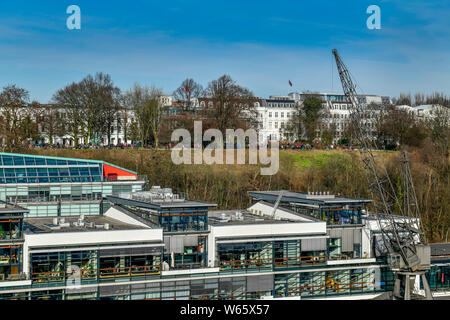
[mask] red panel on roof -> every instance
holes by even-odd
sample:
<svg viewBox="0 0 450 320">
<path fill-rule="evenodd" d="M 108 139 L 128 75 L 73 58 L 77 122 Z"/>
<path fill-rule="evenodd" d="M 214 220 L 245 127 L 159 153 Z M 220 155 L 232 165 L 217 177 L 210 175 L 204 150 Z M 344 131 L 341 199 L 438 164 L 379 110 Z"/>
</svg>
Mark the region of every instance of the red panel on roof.
<svg viewBox="0 0 450 320">
<path fill-rule="evenodd" d="M 108 176 L 132 176 L 137 177 L 137 175 L 132 173 L 115 167 L 105 164 L 103 164 L 103 175 L 107 177 Z"/>
</svg>

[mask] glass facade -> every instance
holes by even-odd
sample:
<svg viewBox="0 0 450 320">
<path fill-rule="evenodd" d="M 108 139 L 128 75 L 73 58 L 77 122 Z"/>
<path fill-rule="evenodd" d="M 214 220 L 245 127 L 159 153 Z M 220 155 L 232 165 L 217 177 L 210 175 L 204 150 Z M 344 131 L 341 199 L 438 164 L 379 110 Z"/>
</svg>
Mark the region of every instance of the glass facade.
<svg viewBox="0 0 450 320">
<path fill-rule="evenodd" d="M 293 274 L 287 274 L 275 275 L 275 296 L 279 297 L 290 296 L 321 296 L 347 294 L 365 293 L 378 291 L 375 275 L 375 269 L 369 268 L 367 269 L 355 269 L 347 270 L 327 271 L 309 272 Z"/>
<path fill-rule="evenodd" d="M 273 270 L 294 269 L 303 266 L 308 266 L 318 264 L 324 264 L 326 261 L 326 250 L 302 250 L 301 245 L 301 240 L 286 240 L 284 241 L 256 242 L 221 244 L 217 244 L 217 254 L 219 262 L 219 266 L 223 272 L 231 271 L 235 272 L 241 270 L 247 271 L 256 270 Z"/>
<path fill-rule="evenodd" d="M 93 162 L 73 160 L 56 159 L 37 156 L 21 155 L 12 155 L 0 154 L 0 184 L 35 183 L 48 183 L 71 182 L 102 182 L 102 163 L 98 162 Z"/>
<path fill-rule="evenodd" d="M 0 294 L 0 299 L 31 299 L 35 300 L 44 299 L 70 300 L 75 299 L 130 300 L 207 300 L 215 299 L 222 300 L 250 300 L 259 299 L 264 296 L 285 297 L 292 296 L 311 297 L 330 296 L 379 292 L 383 290 L 377 282 L 375 269 L 370 268 L 366 269 L 357 269 L 333 271 L 325 271 L 279 274 L 271 275 L 264 278 L 255 275 L 222 277 L 208 276 L 202 279 L 163 281 L 154 281 L 136 284 L 119 284 L 111 286 L 101 286 L 97 289 L 89 292 L 81 292 L 75 289 L 57 290 L 45 290 L 19 294 Z M 270 281 L 262 285 L 265 280 Z"/>
<path fill-rule="evenodd" d="M 110 207 L 107 203 L 102 201 L 105 196 L 126 192 L 142 191 L 143 184 L 132 180 L 113 182 L 103 176 L 103 161 L 56 158 L 39 156 L 0 153 L 0 200 L 25 206 L 30 211 L 25 217 L 40 217 L 86 215 L 97 215 L 105 211 Z"/>
<path fill-rule="evenodd" d="M 180 207 L 166 208 L 157 208 L 156 205 L 154 210 L 128 205 L 122 205 L 142 218 L 148 220 L 156 225 L 162 227 L 164 232 L 181 232 L 204 231 L 208 229 L 207 221 L 208 211 L 208 207 L 193 207 L 183 208 L 181 204 Z"/>
<path fill-rule="evenodd" d="M 0 281 L 15 279 L 22 271 L 23 232 L 23 221 L 24 211 L 0 201 L 0 205 L 4 206 L 5 211 L 0 211 Z"/>
<path fill-rule="evenodd" d="M 13 275 L 19 273 L 21 269 L 22 251 L 22 247 L 19 245 L 0 245 L 0 281 L 8 280 L 9 275 Z"/>
<path fill-rule="evenodd" d="M 310 208 L 306 208 L 295 206 L 289 208 L 298 213 L 314 217 L 314 218 L 322 221 L 326 221 L 330 225 L 339 225 L 362 224 L 361 211 L 361 206 L 353 207 L 345 207 L 347 208 L 340 207 L 326 208 L 328 207 L 314 209 Z"/>
<path fill-rule="evenodd" d="M 172 209 L 164 210 L 158 215 L 159 222 L 158 224 L 162 227 L 165 232 L 172 232 L 195 231 L 203 231 L 207 229 L 207 208 L 176 208 Z"/>
<path fill-rule="evenodd" d="M 125 281 L 160 274 L 161 258 L 161 250 L 157 248 L 127 248 L 123 249 L 97 250 L 76 251 L 35 253 L 30 254 L 30 273 L 33 286 L 40 285 L 47 285 L 51 283 L 63 283 L 69 280 L 73 274 L 79 270 L 81 279 L 81 283 L 104 282 L 113 281 L 120 279 Z M 68 272 L 68 266 L 72 266 L 72 271 Z"/>
<path fill-rule="evenodd" d="M 446 290 L 446 291 L 450 290 L 450 265 L 443 265 L 439 266 L 432 266 L 431 269 L 427 274 L 427 278 L 429 282 L 430 288 L 433 290 Z"/>
</svg>

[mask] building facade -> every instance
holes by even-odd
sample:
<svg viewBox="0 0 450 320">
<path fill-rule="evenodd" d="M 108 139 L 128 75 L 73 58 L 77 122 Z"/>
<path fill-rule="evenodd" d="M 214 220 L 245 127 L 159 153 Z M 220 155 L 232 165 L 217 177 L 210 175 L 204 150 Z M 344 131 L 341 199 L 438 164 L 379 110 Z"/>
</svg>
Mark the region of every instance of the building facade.
<svg viewBox="0 0 450 320">
<path fill-rule="evenodd" d="M 103 199 L 107 196 L 123 192 L 133 192 L 141 190 L 146 182 L 145 177 L 139 177 L 136 172 L 101 161 L 18 154 L 0 153 L 0 200 L 27 208 L 26 217 L 44 217 L 84 215 L 99 215 L 108 209 L 109 203 Z"/>
<path fill-rule="evenodd" d="M 166 300 L 209 299 L 232 300 L 280 299 L 373 299 L 393 289 L 393 276 L 384 260 L 376 256 L 373 246 L 374 232 L 370 218 L 363 207 L 371 200 L 345 198 L 327 194 L 312 193 L 284 192 L 278 207 L 273 210 L 280 191 L 248 192 L 254 203 L 245 210 L 210 210 L 215 204 L 190 200 L 167 189 L 155 187 L 147 191 L 118 193 L 107 197 L 112 206 L 101 215 L 58 217 L 27 217 L 27 209 L 11 205 L 0 209 L 0 218 L 10 219 L 13 212 L 18 214 L 14 219 L 24 217 L 13 243 L 7 238 L 2 244 L 21 246 L 21 251 L 1 251 L 0 261 L 13 260 L 10 265 L 0 268 L 0 299 L 29 300 L 69 300 L 74 299 L 105 300 Z M 433 249 L 432 268 L 428 275 L 434 294 L 443 294 L 450 289 L 450 259 L 447 245 L 439 245 Z"/>
</svg>

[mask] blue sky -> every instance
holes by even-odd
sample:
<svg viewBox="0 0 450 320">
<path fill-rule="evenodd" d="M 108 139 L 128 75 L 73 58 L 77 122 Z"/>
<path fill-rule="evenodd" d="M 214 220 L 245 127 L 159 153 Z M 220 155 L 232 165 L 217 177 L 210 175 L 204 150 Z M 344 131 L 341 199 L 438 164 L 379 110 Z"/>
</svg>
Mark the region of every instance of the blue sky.
<svg viewBox="0 0 450 320">
<path fill-rule="evenodd" d="M 80 0 L 62 1 L 11 1 L 1 0 L 0 5 L 0 87 L 14 83 L 29 90 L 31 98 L 43 103 L 48 102 L 56 90 L 72 82 L 99 71 L 109 73 L 120 88 L 126 90 L 136 83 L 159 86 L 168 95 L 188 76 L 204 85 L 224 74 L 229 74 L 240 84 L 252 90 L 256 96 L 283 95 L 291 91 L 307 90 L 333 92 L 342 92 L 330 49 L 337 48 L 364 93 L 396 96 L 401 92 L 425 92 L 441 91 L 450 94 L 450 1 L 412 1 L 280 0 L 275 1 L 237 0 L 219 1 L 181 0 L 163 1 L 145 0 L 113 1 L 84 1 Z M 76 3 L 81 9 L 81 30 L 67 30 L 66 25 L 66 7 Z M 374 4 L 381 8 L 381 30 L 370 30 L 366 28 L 367 7 Z M 293 81 L 293 88 L 288 87 L 288 80 Z"/>
</svg>

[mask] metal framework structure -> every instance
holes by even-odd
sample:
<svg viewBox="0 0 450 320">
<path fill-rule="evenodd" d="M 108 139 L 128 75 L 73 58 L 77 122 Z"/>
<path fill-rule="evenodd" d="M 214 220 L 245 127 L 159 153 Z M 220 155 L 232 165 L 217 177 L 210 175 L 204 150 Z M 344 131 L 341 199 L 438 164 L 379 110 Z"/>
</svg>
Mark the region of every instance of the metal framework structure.
<svg viewBox="0 0 450 320">
<path fill-rule="evenodd" d="M 381 219 L 381 215 L 377 213 L 377 218 L 390 267 L 395 272 L 398 279 L 394 291 L 394 296 L 410 299 L 411 283 L 411 277 L 418 275 L 422 277 L 427 298 L 431 298 L 431 294 L 423 272 L 429 268 L 429 248 L 420 218 L 420 213 L 412 179 L 407 154 L 404 150 L 402 160 L 403 202 L 397 195 L 395 186 L 390 178 L 382 157 L 377 157 L 373 151 L 378 149 L 375 141 L 365 129 L 364 121 L 367 109 L 358 99 L 356 88 L 349 71 L 335 48 L 332 52 L 335 58 L 338 71 L 344 93 L 352 104 L 350 115 L 352 128 L 356 139 L 360 146 L 360 150 L 370 191 L 372 195 L 376 212 L 381 213 L 385 219 Z M 394 215 L 394 209 L 398 209 L 399 215 Z M 399 289 L 401 284 L 403 289 Z M 399 293 L 403 290 L 403 295 Z"/>
</svg>

